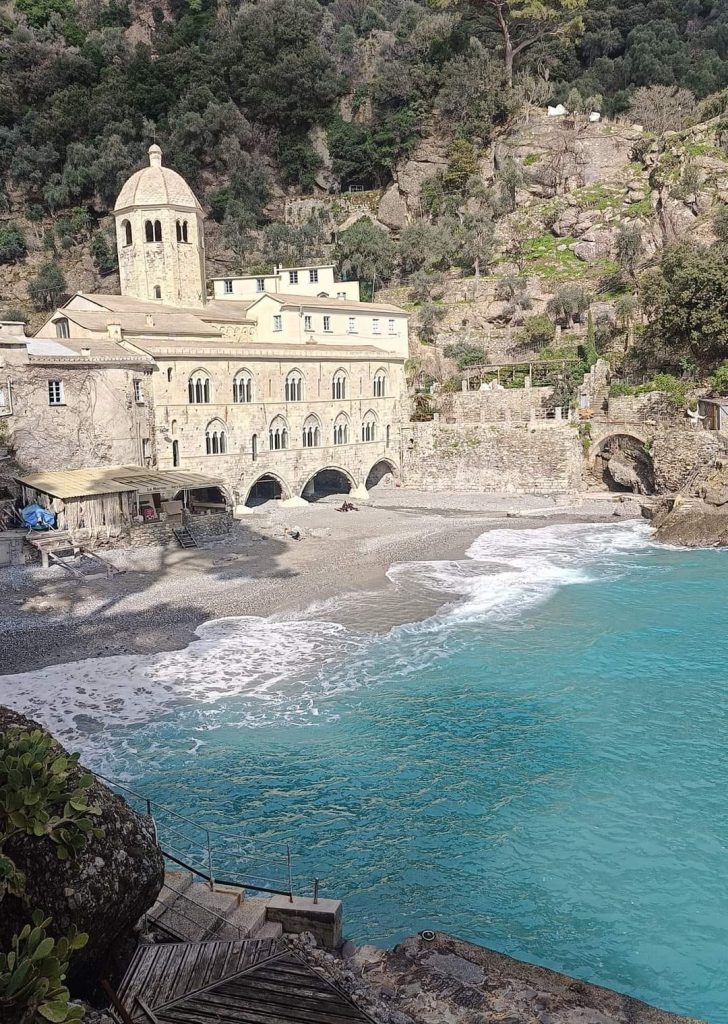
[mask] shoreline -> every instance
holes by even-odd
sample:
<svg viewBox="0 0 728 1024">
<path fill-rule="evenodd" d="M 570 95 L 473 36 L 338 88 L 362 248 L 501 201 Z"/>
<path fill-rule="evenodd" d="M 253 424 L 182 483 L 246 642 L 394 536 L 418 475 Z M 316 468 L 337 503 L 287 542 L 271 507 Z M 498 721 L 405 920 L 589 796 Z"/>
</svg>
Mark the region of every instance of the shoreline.
<svg viewBox="0 0 728 1024">
<path fill-rule="evenodd" d="M 371 503 L 358 505 L 357 513 L 337 512 L 341 497 L 323 500 L 304 508 L 286 509 L 276 505 L 246 518 L 226 541 L 189 551 L 167 548 L 117 549 L 108 553 L 109 560 L 126 571 L 120 576 L 90 575 L 83 581 L 69 580 L 59 568 L 45 572 L 32 566 L 0 573 L 0 645 L 3 651 L 0 675 L 37 671 L 47 666 L 124 654 L 149 654 L 182 649 L 197 639 L 195 630 L 206 621 L 233 616 L 322 619 L 375 633 L 425 617 L 443 603 L 422 598 L 421 608 L 406 602 L 393 615 L 394 601 L 379 602 L 382 591 L 392 585 L 386 575 L 393 564 L 404 562 L 461 560 L 476 537 L 491 529 L 527 529 L 562 523 L 615 522 L 615 503 L 603 500 L 464 494 L 441 495 L 389 490 L 377 493 Z M 362 623 L 361 597 L 371 595 Z M 284 531 L 298 528 L 302 539 L 295 541 Z"/>
</svg>

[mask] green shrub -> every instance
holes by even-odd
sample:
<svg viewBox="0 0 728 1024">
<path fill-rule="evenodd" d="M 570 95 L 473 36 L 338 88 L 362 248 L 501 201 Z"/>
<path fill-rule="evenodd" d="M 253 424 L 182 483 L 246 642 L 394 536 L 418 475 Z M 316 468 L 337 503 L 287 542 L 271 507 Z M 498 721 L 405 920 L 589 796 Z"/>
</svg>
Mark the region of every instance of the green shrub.
<svg viewBox="0 0 728 1024">
<path fill-rule="evenodd" d="M 0 953 L 0 1019 L 6 1024 L 27 1024 L 38 1017 L 55 1024 L 82 1020 L 85 1010 L 79 1005 L 69 1005 L 70 994 L 64 983 L 71 953 L 84 947 L 89 937 L 72 927 L 66 936 L 54 940 L 45 933 L 51 922 L 51 918 L 44 918 L 42 912 L 36 910 L 32 916 L 32 924 L 26 924 L 19 935 L 13 936 L 10 952 Z"/>
<path fill-rule="evenodd" d="M 19 729 L 10 729 L 0 734 L 0 902 L 7 891 L 22 896 L 25 879 L 3 847 L 10 838 L 19 835 L 46 837 L 55 844 L 58 860 L 65 860 L 73 857 L 82 849 L 89 835 L 99 837 L 104 833 L 93 825 L 93 817 L 99 814 L 99 808 L 88 803 L 88 790 L 94 779 L 89 773 L 71 781 L 77 773 L 78 754 L 60 755 L 51 736 L 39 730 L 25 732 Z"/>
<path fill-rule="evenodd" d="M 719 395 L 728 395 L 728 362 L 724 362 L 717 368 L 709 379 L 711 390 Z"/>
<path fill-rule="evenodd" d="M 464 369 L 471 366 L 479 365 L 485 362 L 486 358 L 486 353 L 482 346 L 466 342 L 459 342 L 454 344 L 446 345 L 443 350 L 445 357 L 455 359 L 459 369 Z"/>
<path fill-rule="evenodd" d="M 17 225 L 13 223 L 0 225 L 0 263 L 12 263 L 24 258 L 27 253 L 27 249 L 25 239 L 23 233 Z"/>
<path fill-rule="evenodd" d="M 52 310 L 59 304 L 65 294 L 67 285 L 62 271 L 55 262 L 49 261 L 41 266 L 35 278 L 28 287 L 30 299 L 37 308 L 44 310 Z"/>
<path fill-rule="evenodd" d="M 525 321 L 524 328 L 524 341 L 532 346 L 545 347 L 551 344 L 555 336 L 555 325 L 551 319 L 545 314 L 530 317 Z"/>
</svg>

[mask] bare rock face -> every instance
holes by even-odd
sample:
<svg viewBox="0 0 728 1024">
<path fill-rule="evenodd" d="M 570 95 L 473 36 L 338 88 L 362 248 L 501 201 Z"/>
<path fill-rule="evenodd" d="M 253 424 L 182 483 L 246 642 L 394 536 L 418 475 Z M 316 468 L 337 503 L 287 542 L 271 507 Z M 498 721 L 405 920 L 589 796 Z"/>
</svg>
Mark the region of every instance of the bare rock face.
<svg viewBox="0 0 728 1024">
<path fill-rule="evenodd" d="M 656 530 L 654 538 L 658 542 L 673 546 L 695 548 L 728 546 L 728 510 L 716 507 L 705 502 L 694 503 L 676 502 L 672 508 L 657 514 L 652 520 Z"/>
<path fill-rule="evenodd" d="M 388 952 L 368 945 L 359 948 L 340 961 L 297 936 L 296 947 L 315 968 L 325 973 L 380 1024 L 480 1024 L 497 1021 L 506 1024 L 696 1024 L 687 1018 L 661 1011 L 637 999 L 527 963 L 439 932 L 424 933 L 407 939 Z"/>
<path fill-rule="evenodd" d="M 24 836 L 15 837 L 5 848 L 19 869 L 25 873 L 27 906 L 17 897 L 6 896 L 0 905 L 0 949 L 8 948 L 13 934 L 19 932 L 31 915 L 27 907 L 41 909 L 52 918 L 51 934 L 64 934 L 72 924 L 89 935 L 88 946 L 74 954 L 71 964 L 72 975 L 78 985 L 97 981 L 101 967 L 113 944 L 131 931 L 143 914 L 154 902 L 163 882 L 164 868 L 162 855 L 156 843 L 151 823 L 137 814 L 119 797 L 101 783 L 95 781 L 89 792 L 89 802 L 100 806 L 101 812 L 95 823 L 105 831 L 102 838 L 89 838 L 85 846 L 74 860 L 59 861 L 55 846 L 49 839 Z M 0 732 L 12 728 L 43 729 L 39 724 L 6 707 L 0 707 Z M 58 743 L 59 754 L 66 752 Z"/>
</svg>

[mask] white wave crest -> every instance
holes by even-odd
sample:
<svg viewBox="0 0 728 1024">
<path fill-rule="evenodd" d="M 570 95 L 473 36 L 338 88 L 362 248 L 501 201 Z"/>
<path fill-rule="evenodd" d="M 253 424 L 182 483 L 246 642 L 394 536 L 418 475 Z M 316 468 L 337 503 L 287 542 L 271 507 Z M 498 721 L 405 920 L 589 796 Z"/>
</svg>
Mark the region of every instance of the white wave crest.
<svg viewBox="0 0 728 1024">
<path fill-rule="evenodd" d="M 649 547 L 649 526 L 641 521 L 597 526 L 590 524 L 566 524 L 533 529 L 497 529 L 483 534 L 472 543 L 463 561 L 401 563 L 390 568 L 389 577 L 398 587 L 423 587 L 457 597 L 439 615 L 455 621 L 466 619 L 502 620 L 520 615 L 525 608 L 546 599 L 562 586 L 587 583 L 595 579 L 622 575 L 627 569 L 623 556 Z"/>
</svg>

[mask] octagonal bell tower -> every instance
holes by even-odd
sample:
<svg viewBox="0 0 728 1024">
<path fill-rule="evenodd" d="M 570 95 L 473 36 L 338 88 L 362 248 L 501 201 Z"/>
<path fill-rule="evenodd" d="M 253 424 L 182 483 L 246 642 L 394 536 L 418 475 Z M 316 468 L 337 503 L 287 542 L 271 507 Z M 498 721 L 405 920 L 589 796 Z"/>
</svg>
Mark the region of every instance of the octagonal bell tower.
<svg viewBox="0 0 728 1024">
<path fill-rule="evenodd" d="M 149 165 L 131 176 L 122 187 L 114 208 L 121 294 L 142 300 L 161 302 L 170 305 L 195 307 L 204 305 L 206 298 L 204 223 L 203 211 L 193 192 L 183 178 L 170 168 L 162 166 L 162 150 L 155 144 L 148 149 Z"/>
</svg>

